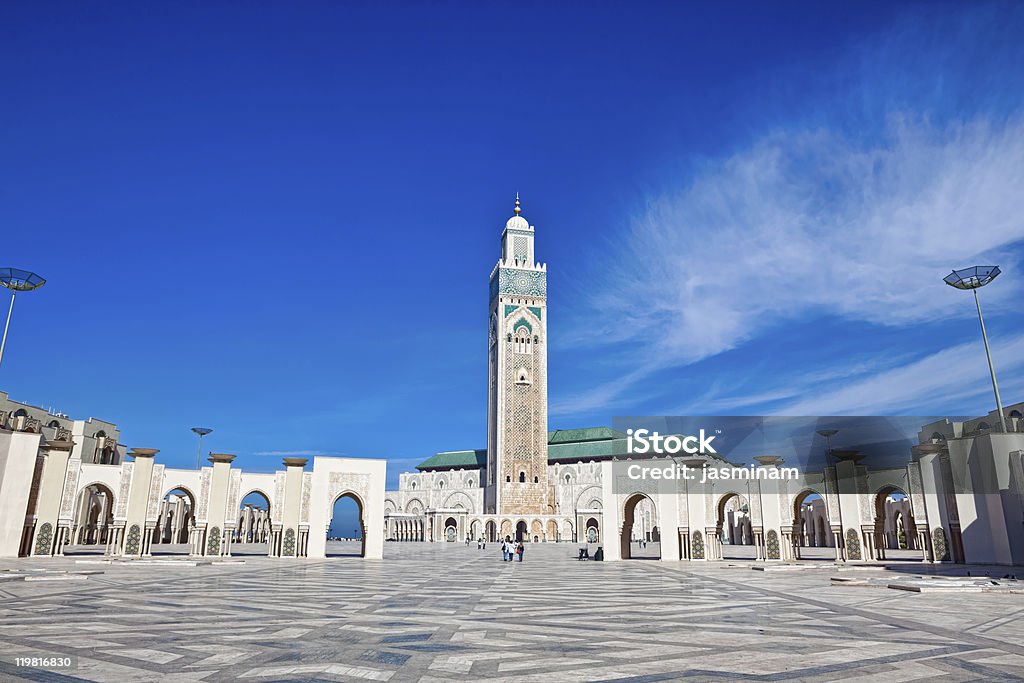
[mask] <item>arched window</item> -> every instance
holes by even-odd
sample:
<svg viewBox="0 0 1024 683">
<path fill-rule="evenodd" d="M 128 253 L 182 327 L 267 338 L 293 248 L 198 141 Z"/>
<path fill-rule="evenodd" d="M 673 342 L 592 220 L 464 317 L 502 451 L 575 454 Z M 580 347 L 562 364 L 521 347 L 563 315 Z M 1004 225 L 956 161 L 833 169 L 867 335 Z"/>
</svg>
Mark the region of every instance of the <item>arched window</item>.
<svg viewBox="0 0 1024 683">
<path fill-rule="evenodd" d="M 528 354 L 532 354 L 533 341 L 531 337 L 529 328 L 524 325 L 520 325 L 514 332 L 514 353 Z"/>
<path fill-rule="evenodd" d="M 47 426 L 51 428 L 58 428 L 60 427 L 60 423 L 56 420 L 51 420 L 48 424 Z"/>
<path fill-rule="evenodd" d="M 412 482 L 411 483 L 411 489 L 414 490 L 416 489 L 417 485 L 418 484 L 414 481 Z"/>
<path fill-rule="evenodd" d="M 508 475 L 506 477 L 506 482 L 509 483 L 511 482 L 511 477 L 512 476 Z"/>
<path fill-rule="evenodd" d="M 566 484 L 569 484 L 571 480 L 571 478 L 570 474 L 567 473 L 565 476 L 565 480 Z"/>
<path fill-rule="evenodd" d="M 526 479 L 526 475 L 525 471 L 521 471 L 519 474 L 519 482 L 521 483 L 525 483 Z"/>
<path fill-rule="evenodd" d="M 445 481 L 443 479 L 438 482 L 438 487 L 439 489 L 443 489 L 445 485 Z"/>
<path fill-rule="evenodd" d="M 538 476 L 534 476 L 534 483 L 539 483 L 539 478 Z"/>
<path fill-rule="evenodd" d="M 990 429 L 990 425 L 985 421 L 981 421 L 983 422 L 978 423 L 977 428 L 978 431 L 986 430 Z"/>
<path fill-rule="evenodd" d="M 1024 415 L 1022 415 L 1021 411 L 1017 410 L 1013 410 L 1009 413 L 1009 417 L 1014 418 L 1019 418 L 1017 419 L 1024 417 Z"/>
</svg>

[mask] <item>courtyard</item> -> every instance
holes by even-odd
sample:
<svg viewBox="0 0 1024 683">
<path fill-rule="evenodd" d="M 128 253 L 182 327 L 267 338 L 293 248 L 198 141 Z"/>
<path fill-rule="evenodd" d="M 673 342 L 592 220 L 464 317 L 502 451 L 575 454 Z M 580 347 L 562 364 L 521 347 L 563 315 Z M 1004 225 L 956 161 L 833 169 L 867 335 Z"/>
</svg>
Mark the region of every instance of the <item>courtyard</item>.
<svg viewBox="0 0 1024 683">
<path fill-rule="evenodd" d="M 0 677 L 4 680 L 71 681 L 462 680 L 626 681 L 751 679 L 770 680 L 992 680 L 1024 677 L 1024 592 L 909 592 L 877 586 L 832 586 L 831 577 L 911 576 L 929 568 L 917 563 L 897 564 L 894 569 L 841 570 L 822 562 L 791 570 L 753 571 L 750 563 L 578 562 L 576 544 L 540 544 L 527 546 L 524 563 L 502 563 L 498 545 L 387 543 L 383 562 L 348 557 L 353 544 L 332 543 L 326 560 L 285 560 L 239 554 L 240 563 L 186 565 L 187 556 L 105 564 L 97 555 L 0 561 L 0 575 L 36 567 L 51 570 L 33 580 L 0 582 Z M 72 667 L 44 672 L 15 666 L 14 657 L 73 657 Z M 945 565 L 937 573 L 985 575 L 985 568 Z M 991 568 L 992 576 L 1015 570 Z"/>
</svg>

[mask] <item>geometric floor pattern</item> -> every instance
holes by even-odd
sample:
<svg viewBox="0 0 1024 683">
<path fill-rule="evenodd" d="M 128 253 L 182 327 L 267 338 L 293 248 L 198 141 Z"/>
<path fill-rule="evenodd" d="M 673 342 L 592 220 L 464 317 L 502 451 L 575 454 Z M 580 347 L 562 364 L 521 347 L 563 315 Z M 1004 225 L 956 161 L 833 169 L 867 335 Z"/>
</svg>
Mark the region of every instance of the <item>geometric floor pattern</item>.
<svg viewBox="0 0 1024 683">
<path fill-rule="evenodd" d="M 0 680 L 61 681 L 477 681 L 481 680 L 584 681 L 756 680 L 769 681 L 987 681 L 1024 679 L 1024 594 L 920 593 L 829 585 L 834 569 L 756 572 L 746 567 L 638 561 L 611 563 L 575 561 L 576 545 L 541 544 L 528 547 L 523 563 L 501 563 L 500 549 L 452 544 L 387 543 L 383 562 L 344 558 L 290 561 L 248 556 L 244 564 L 191 566 L 76 565 L 73 559 L 0 561 L 0 569 L 35 567 L 103 571 L 80 581 L 0 582 Z M 75 656 L 74 668 L 46 671 L 14 667 L 14 656 Z"/>
</svg>

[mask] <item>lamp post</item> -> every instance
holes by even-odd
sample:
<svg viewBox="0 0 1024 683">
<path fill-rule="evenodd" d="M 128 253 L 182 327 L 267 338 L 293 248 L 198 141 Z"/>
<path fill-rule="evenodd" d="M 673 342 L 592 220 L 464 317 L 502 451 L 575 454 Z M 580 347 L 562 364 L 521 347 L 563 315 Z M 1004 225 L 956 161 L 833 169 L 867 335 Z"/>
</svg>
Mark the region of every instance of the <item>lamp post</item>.
<svg viewBox="0 0 1024 683">
<path fill-rule="evenodd" d="M 839 551 L 842 547 L 845 560 L 845 528 L 842 517 L 842 501 L 839 489 L 839 485 L 838 470 L 834 462 L 834 455 L 831 446 L 831 438 L 837 434 L 839 430 L 833 429 L 823 429 L 816 432 L 819 435 L 825 438 L 827 443 L 826 452 L 828 463 L 833 466 L 836 501 L 837 499 L 838 521 L 840 528 L 840 535 L 836 542 L 837 556 L 837 560 L 839 557 Z"/>
<path fill-rule="evenodd" d="M 197 454 L 197 470 L 199 470 L 201 466 L 201 461 L 202 441 L 203 437 L 213 431 L 212 429 L 204 427 L 193 427 L 191 430 L 199 436 L 199 442 Z"/>
<path fill-rule="evenodd" d="M 0 343 L 0 362 L 2 362 L 3 354 L 17 291 L 29 291 L 40 288 L 47 281 L 34 272 L 11 268 L 2 268 L 0 272 L 0 284 L 12 291 L 11 301 L 2 339 Z"/>
<path fill-rule="evenodd" d="M 1002 432 L 1006 433 L 1007 429 L 988 341 L 979 300 L 977 290 L 993 281 L 1001 272 L 998 266 L 976 266 L 970 268 L 954 270 L 944 278 L 945 283 L 960 290 L 971 290 L 974 295 L 982 334 Z"/>
</svg>

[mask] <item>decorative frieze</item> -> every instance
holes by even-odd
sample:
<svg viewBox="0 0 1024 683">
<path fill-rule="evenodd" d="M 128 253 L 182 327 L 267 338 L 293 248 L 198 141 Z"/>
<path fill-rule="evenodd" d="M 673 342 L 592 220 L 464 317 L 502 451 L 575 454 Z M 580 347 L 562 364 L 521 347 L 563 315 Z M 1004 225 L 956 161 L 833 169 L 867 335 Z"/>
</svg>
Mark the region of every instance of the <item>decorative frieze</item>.
<svg viewBox="0 0 1024 683">
<path fill-rule="evenodd" d="M 81 460 L 76 458 L 69 460 L 65 478 L 65 482 L 62 495 L 59 517 L 62 520 L 70 520 L 74 517 L 75 494 L 76 493 L 81 469 Z"/>
<path fill-rule="evenodd" d="M 691 557 L 695 560 L 701 560 L 705 559 L 705 548 L 702 533 L 698 530 L 693 530 L 691 536 Z"/>
<path fill-rule="evenodd" d="M 165 475 L 165 465 L 161 464 L 155 464 L 151 476 L 151 484 L 147 503 L 146 521 L 156 521 L 159 514 L 159 510 L 161 501 L 161 496 Z"/>
<path fill-rule="evenodd" d="M 862 559 L 860 538 L 857 530 L 853 528 L 849 528 L 846 532 L 846 540 L 847 558 L 851 560 L 860 560 Z"/>
<path fill-rule="evenodd" d="M 754 527 L 763 525 L 762 504 L 762 499 L 760 482 L 756 481 L 752 481 L 747 483 L 748 492 L 747 498 L 751 523 Z"/>
<path fill-rule="evenodd" d="M 370 479 L 369 475 L 358 473 L 348 473 L 330 472 L 327 501 L 327 505 L 331 505 L 341 494 L 348 492 L 356 494 L 362 504 L 366 505 Z"/>
<path fill-rule="evenodd" d="M 491 300 L 500 295 L 546 298 L 546 270 L 539 269 L 499 267 L 491 279 L 490 296 Z"/>
<path fill-rule="evenodd" d="M 910 496 L 913 515 L 917 524 L 927 526 L 928 516 L 924 498 L 920 463 L 913 462 L 908 465 L 908 476 L 910 491 Z"/>
<path fill-rule="evenodd" d="M 41 525 L 37 534 L 34 555 L 50 555 L 53 538 L 53 526 L 48 522 Z"/>
<path fill-rule="evenodd" d="M 239 501 L 241 482 L 242 470 L 235 468 L 230 471 L 229 489 L 227 498 L 226 519 L 230 521 L 236 516 L 236 512 L 239 508 Z"/>
<path fill-rule="evenodd" d="M 276 525 L 281 524 L 283 519 L 284 497 L 286 472 L 277 472 L 275 476 L 274 503 L 271 507 L 272 523 Z"/>
<path fill-rule="evenodd" d="M 781 559 L 781 556 L 779 538 L 777 532 L 773 529 L 769 529 L 766 535 L 766 555 L 768 560 L 776 560 Z"/>
<path fill-rule="evenodd" d="M 119 491 L 116 500 L 116 508 L 114 516 L 116 520 L 125 520 L 127 516 L 127 512 L 132 474 L 134 465 L 133 461 L 121 464 L 121 476 L 119 484 Z"/>
<path fill-rule="evenodd" d="M 208 520 L 208 512 L 211 490 L 211 486 L 212 468 L 202 468 L 200 475 L 200 485 L 199 498 L 197 505 L 196 519 L 200 522 L 204 522 Z"/>
<path fill-rule="evenodd" d="M 309 524 L 310 502 L 312 486 L 312 473 L 306 471 L 303 475 L 301 499 L 300 520 L 300 524 Z"/>
<path fill-rule="evenodd" d="M 221 536 L 221 532 L 219 527 L 215 526 L 208 531 L 207 554 L 209 556 L 215 556 L 220 554 Z"/>
<path fill-rule="evenodd" d="M 126 537 L 124 553 L 126 555 L 137 555 L 140 553 L 141 535 L 141 530 L 139 524 L 133 524 L 130 528 Z"/>
</svg>

